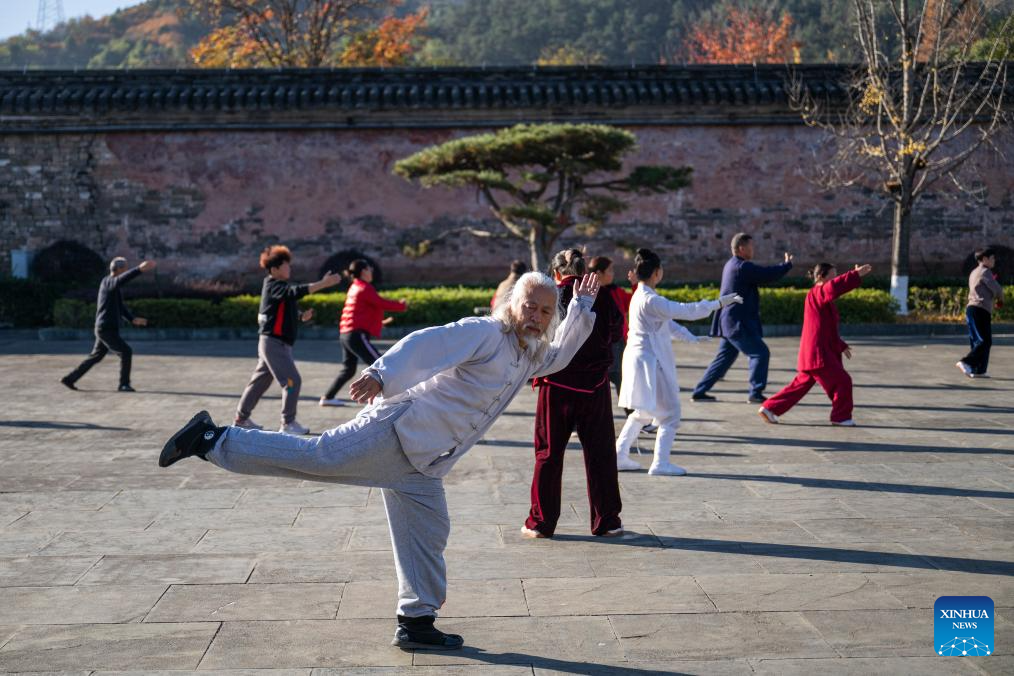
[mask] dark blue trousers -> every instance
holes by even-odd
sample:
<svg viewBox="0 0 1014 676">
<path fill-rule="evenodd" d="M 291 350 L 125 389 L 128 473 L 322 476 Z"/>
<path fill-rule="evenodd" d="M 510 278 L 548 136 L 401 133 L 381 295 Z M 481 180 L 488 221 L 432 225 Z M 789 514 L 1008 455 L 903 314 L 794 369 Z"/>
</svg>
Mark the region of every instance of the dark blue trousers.
<svg viewBox="0 0 1014 676">
<path fill-rule="evenodd" d="M 749 357 L 749 379 L 751 396 L 761 396 L 767 384 L 770 351 L 760 336 L 748 334 L 741 334 L 733 338 L 721 337 L 718 352 L 694 390 L 694 395 L 707 393 L 716 382 L 724 377 L 741 352 Z"/>
<path fill-rule="evenodd" d="M 971 349 L 961 360 L 972 368 L 973 373 L 978 375 L 985 374 L 987 370 L 992 341 L 991 328 L 991 314 L 985 309 L 975 306 L 967 306 L 966 311 L 966 321 L 969 331 L 969 340 Z"/>
</svg>

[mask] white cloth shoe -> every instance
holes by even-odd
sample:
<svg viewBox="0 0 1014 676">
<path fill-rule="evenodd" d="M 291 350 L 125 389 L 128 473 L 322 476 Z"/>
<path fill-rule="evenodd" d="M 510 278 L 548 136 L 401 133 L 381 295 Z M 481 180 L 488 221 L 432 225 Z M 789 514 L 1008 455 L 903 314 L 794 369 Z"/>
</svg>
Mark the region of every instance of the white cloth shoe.
<svg viewBox="0 0 1014 676">
<path fill-rule="evenodd" d="M 832 426 L 852 427 L 856 427 L 857 425 L 853 419 L 848 419 L 848 420 L 837 422 L 831 421 Z"/>
<path fill-rule="evenodd" d="M 632 459 L 626 454 L 617 454 L 617 471 L 638 471 L 642 469 L 640 464 Z"/>
<path fill-rule="evenodd" d="M 972 369 L 969 365 L 962 361 L 959 361 L 954 365 L 962 371 L 964 375 L 970 378 L 974 378 L 975 376 Z"/>
<path fill-rule="evenodd" d="M 647 473 L 652 476 L 682 476 L 687 474 L 686 470 L 679 466 L 666 462 L 668 463 L 660 464 L 653 463 Z"/>
<path fill-rule="evenodd" d="M 279 428 L 279 432 L 292 435 L 300 436 L 310 434 L 310 429 L 302 425 L 298 421 L 294 421 L 284 424 Z"/>
<path fill-rule="evenodd" d="M 521 535 L 526 538 L 535 539 L 545 539 L 548 537 L 541 532 L 534 529 L 530 529 L 526 526 L 522 526 L 520 530 Z"/>
<path fill-rule="evenodd" d="M 766 422 L 770 424 L 779 424 L 779 417 L 769 410 L 763 407 L 758 409 L 758 415 Z"/>
<path fill-rule="evenodd" d="M 232 426 L 238 427 L 243 429 L 254 430 L 263 430 L 263 426 L 259 425 L 253 421 L 249 418 L 243 420 L 236 418 Z"/>
<path fill-rule="evenodd" d="M 339 398 L 334 398 L 328 399 L 324 397 L 321 397 L 318 405 L 322 407 L 341 407 L 346 405 L 345 401 Z"/>
</svg>

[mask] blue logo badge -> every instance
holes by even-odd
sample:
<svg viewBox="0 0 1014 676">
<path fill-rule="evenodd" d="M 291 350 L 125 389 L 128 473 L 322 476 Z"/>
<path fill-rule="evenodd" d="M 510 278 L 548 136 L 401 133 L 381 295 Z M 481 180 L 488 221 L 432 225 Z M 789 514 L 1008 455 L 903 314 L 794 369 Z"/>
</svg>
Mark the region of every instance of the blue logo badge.
<svg viewBox="0 0 1014 676">
<path fill-rule="evenodd" d="M 934 605 L 934 652 L 940 656 L 982 656 L 991 655 L 994 651 L 994 601 L 988 596 L 942 596 L 937 599 Z"/>
</svg>

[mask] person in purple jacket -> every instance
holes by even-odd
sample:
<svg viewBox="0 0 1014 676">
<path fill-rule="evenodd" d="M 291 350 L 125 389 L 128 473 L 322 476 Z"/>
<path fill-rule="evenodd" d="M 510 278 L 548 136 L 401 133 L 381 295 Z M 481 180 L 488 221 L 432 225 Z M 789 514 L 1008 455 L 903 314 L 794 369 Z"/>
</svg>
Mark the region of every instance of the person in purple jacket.
<svg viewBox="0 0 1014 676">
<path fill-rule="evenodd" d="M 754 248 L 752 235 L 739 233 L 732 238 L 731 247 L 733 255 L 724 266 L 721 284 L 720 295 L 738 293 L 743 299 L 742 304 L 735 304 L 715 312 L 709 336 L 720 338 L 718 353 L 693 391 L 692 400 L 696 402 L 717 400 L 707 392 L 724 377 L 741 352 L 749 357 L 749 403 L 761 403 L 765 401 L 764 391 L 767 381 L 770 352 L 764 341 L 759 309 L 759 286 L 773 282 L 781 278 L 791 269 L 793 256 L 786 251 L 782 265 L 762 266 L 753 263 Z"/>
</svg>

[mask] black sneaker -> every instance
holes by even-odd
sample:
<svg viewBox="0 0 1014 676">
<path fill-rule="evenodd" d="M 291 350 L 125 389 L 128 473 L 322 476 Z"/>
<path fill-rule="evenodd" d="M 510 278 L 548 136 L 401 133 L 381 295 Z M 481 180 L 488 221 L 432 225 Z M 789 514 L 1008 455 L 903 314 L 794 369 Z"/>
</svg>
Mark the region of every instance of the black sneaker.
<svg viewBox="0 0 1014 676">
<path fill-rule="evenodd" d="M 168 440 L 162 449 L 159 460 L 159 467 L 167 467 L 182 459 L 196 455 L 202 457 L 213 448 L 216 441 L 226 428 L 216 426 L 207 411 L 202 411 L 197 414 Z"/>
<path fill-rule="evenodd" d="M 60 381 L 64 386 L 71 390 L 78 390 L 75 385 L 74 382 L 69 379 L 69 377 L 63 377 Z"/>
<path fill-rule="evenodd" d="M 457 650 L 463 646 L 463 638 L 459 635 L 445 633 L 435 628 L 434 623 L 436 617 L 430 616 L 412 618 L 398 615 L 399 623 L 391 644 L 404 650 Z"/>
<path fill-rule="evenodd" d="M 717 401 L 717 397 L 706 393 L 695 393 L 691 397 L 692 401 L 699 402 L 710 402 Z"/>
<path fill-rule="evenodd" d="M 121 384 L 118 388 L 119 393 L 120 392 L 136 392 L 136 391 L 131 385 L 127 384 Z"/>
<path fill-rule="evenodd" d="M 764 395 L 750 395 L 747 400 L 748 403 L 755 404 L 763 404 L 767 399 Z"/>
</svg>

